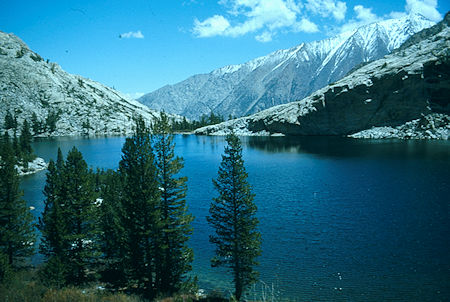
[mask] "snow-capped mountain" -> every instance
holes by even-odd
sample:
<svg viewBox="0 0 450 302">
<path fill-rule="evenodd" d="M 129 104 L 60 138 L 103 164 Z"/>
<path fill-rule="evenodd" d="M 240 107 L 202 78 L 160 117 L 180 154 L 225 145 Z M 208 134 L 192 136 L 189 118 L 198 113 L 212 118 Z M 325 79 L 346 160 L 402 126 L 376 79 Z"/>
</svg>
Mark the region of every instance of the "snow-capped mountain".
<svg viewBox="0 0 450 302">
<path fill-rule="evenodd" d="M 196 134 L 224 135 L 231 131 L 243 135 L 271 135 L 275 134 L 296 135 L 351 135 L 358 138 L 429 138 L 448 139 L 450 132 L 450 15 L 448 12 L 443 21 L 414 35 L 399 48 L 382 58 L 361 67 L 340 80 L 317 91 L 300 101 L 279 105 L 249 116 L 202 128 L 196 130 Z"/>
<path fill-rule="evenodd" d="M 280 50 L 240 65 L 231 65 L 215 70 L 208 74 L 195 75 L 177 84 L 165 86 L 138 99 L 142 103 L 153 109 L 184 115 L 191 118 L 197 118 L 203 114 L 208 114 L 212 111 L 222 115 L 244 116 L 266 109 L 273 106 L 299 100 L 330 83 L 334 82 L 346 75 L 353 68 L 362 63 L 379 59 L 401 45 L 411 35 L 435 24 L 418 14 L 412 14 L 399 19 L 393 19 L 367 25 L 325 40 L 308 43 L 303 43 L 290 49 Z"/>
<path fill-rule="evenodd" d="M 149 121 L 160 114 L 136 101 L 129 99 L 118 91 L 86 78 L 68 73 L 62 70 L 58 64 L 46 61 L 40 56 L 29 49 L 27 45 L 14 35 L 0 32 L 0 131 L 4 126 L 4 118 L 8 111 L 17 116 L 19 123 L 26 119 L 30 122 L 33 112 L 42 123 L 51 114 L 57 115 L 56 131 L 50 133 L 46 132 L 41 135 L 58 136 L 63 135 L 96 134 L 121 134 L 131 132 L 133 124 L 132 117 L 139 114 Z"/>
</svg>

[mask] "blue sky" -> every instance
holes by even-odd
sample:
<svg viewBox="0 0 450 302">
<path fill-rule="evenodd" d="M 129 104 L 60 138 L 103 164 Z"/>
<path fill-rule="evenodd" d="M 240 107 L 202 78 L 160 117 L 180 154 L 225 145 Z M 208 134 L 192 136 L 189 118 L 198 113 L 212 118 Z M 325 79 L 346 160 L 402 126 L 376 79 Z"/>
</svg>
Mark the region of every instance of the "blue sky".
<svg viewBox="0 0 450 302">
<path fill-rule="evenodd" d="M 380 0 L 376 1 L 356 0 L 156 0 L 129 0 L 27 1 L 1 0 L 0 5 L 0 31 L 17 34 L 33 50 L 45 58 L 60 64 L 64 70 L 90 78 L 134 96 L 149 92 L 168 84 L 173 84 L 195 74 L 209 72 L 216 68 L 231 64 L 239 64 L 279 49 L 287 48 L 309 41 L 318 40 L 362 24 L 398 16 L 414 11 L 436 21 L 440 20 L 450 8 L 450 0 Z"/>
</svg>

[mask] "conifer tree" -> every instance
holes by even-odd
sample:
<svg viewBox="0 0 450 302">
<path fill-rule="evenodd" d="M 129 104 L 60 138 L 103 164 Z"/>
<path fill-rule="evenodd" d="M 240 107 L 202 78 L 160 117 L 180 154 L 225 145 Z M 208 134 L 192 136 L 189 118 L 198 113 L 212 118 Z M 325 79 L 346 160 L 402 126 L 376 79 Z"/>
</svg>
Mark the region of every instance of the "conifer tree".
<svg viewBox="0 0 450 302">
<path fill-rule="evenodd" d="M 61 175 L 64 207 L 64 214 L 66 218 L 66 226 L 69 231 L 67 238 L 70 246 L 67 252 L 67 258 L 70 262 L 70 266 L 67 273 L 67 280 L 69 284 L 80 285 L 92 279 L 93 266 L 93 259 L 96 255 L 97 251 L 96 247 L 97 237 L 96 227 L 97 221 L 97 209 L 95 204 L 96 198 L 92 171 L 88 167 L 81 154 L 75 147 L 68 153 Z"/>
<path fill-rule="evenodd" d="M 33 157 L 33 151 L 31 145 L 32 136 L 30 130 L 29 124 L 27 120 L 24 120 L 21 133 L 19 140 L 20 148 L 22 159 L 23 165 L 27 165 L 29 161 L 32 161 Z"/>
<path fill-rule="evenodd" d="M 186 273 L 192 269 L 191 264 L 193 260 L 193 251 L 187 246 L 187 242 L 192 231 L 191 223 L 194 217 L 188 213 L 185 199 L 187 188 L 187 177 L 181 177 L 177 176 L 184 165 L 182 158 L 175 156 L 174 151 L 173 133 L 169 123 L 169 119 L 165 113 L 161 113 L 161 115 L 153 127 L 153 137 L 159 186 L 161 191 L 161 217 L 162 225 L 157 263 L 158 288 L 162 293 L 170 295 L 180 290 L 183 284 Z"/>
<path fill-rule="evenodd" d="M 42 122 L 40 122 L 38 118 L 36 113 L 34 111 L 32 114 L 31 121 L 32 125 L 31 125 L 34 135 L 36 135 L 42 132 Z"/>
<path fill-rule="evenodd" d="M 212 267 L 225 266 L 231 270 L 235 289 L 235 299 L 240 300 L 247 287 L 257 280 L 257 273 L 253 268 L 258 264 L 256 259 L 261 253 L 261 237 L 257 229 L 258 220 L 255 216 L 257 209 L 253 202 L 254 196 L 251 192 L 251 187 L 247 180 L 247 174 L 245 170 L 240 139 L 233 133 L 226 137 L 227 145 L 219 169 L 218 178 L 212 182 L 219 194 L 218 198 L 214 198 L 210 208 L 210 215 L 206 219 L 216 232 L 210 238 L 210 242 L 215 245 L 215 256 L 211 261 Z"/>
<path fill-rule="evenodd" d="M 123 198 L 122 181 L 118 172 L 109 170 L 102 177 L 100 188 L 100 192 L 102 200 L 100 207 L 100 249 L 102 253 L 101 262 L 101 267 L 100 272 L 102 281 L 107 283 L 113 289 L 117 289 L 126 286 L 125 269 L 125 261 L 126 256 L 125 237 L 126 231 L 122 223 L 124 215 L 121 202 Z"/>
<path fill-rule="evenodd" d="M 56 164 L 51 159 L 48 166 L 47 178 L 43 193 L 46 198 L 44 202 L 45 206 L 44 211 L 39 219 L 39 223 L 38 227 L 42 234 L 40 249 L 40 253 L 45 256 L 46 262 L 41 272 L 44 280 L 52 286 L 61 287 L 66 284 L 66 274 L 68 270 L 67 255 L 67 251 L 69 247 L 67 238 L 68 232 L 64 210 L 61 174 L 62 170 L 58 170 Z M 62 160 L 62 154 L 59 148 L 58 153 L 59 162 Z"/>
<path fill-rule="evenodd" d="M 9 129 L 14 128 L 15 124 L 15 120 L 12 114 L 8 111 L 5 116 L 4 121 L 4 127 L 7 131 Z"/>
<path fill-rule="evenodd" d="M 126 231 L 126 259 L 127 269 L 126 276 L 129 283 L 129 287 L 148 298 L 154 298 L 156 293 L 155 282 L 155 254 L 158 247 L 158 235 L 161 229 L 160 214 L 160 194 L 157 179 L 157 175 L 149 130 L 140 116 L 136 121 L 136 130 L 133 136 L 127 139 L 122 149 L 122 158 L 119 164 L 119 171 L 123 185 L 123 226 Z"/>
<path fill-rule="evenodd" d="M 14 153 L 7 134 L 5 135 L 0 162 L 0 253 L 7 257 L 7 265 L 13 269 L 17 269 L 26 264 L 26 259 L 33 254 L 34 250 L 35 235 L 34 231 L 32 214 L 22 198 L 22 193 L 19 189 L 19 184 L 20 180 L 15 165 Z"/>
</svg>

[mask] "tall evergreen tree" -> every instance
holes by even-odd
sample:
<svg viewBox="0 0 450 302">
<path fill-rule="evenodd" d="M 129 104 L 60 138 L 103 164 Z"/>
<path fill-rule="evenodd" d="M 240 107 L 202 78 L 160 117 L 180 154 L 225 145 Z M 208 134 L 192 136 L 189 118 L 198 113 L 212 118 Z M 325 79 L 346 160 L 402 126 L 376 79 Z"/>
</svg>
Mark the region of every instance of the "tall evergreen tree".
<svg viewBox="0 0 450 302">
<path fill-rule="evenodd" d="M 168 116 L 162 112 L 160 117 L 153 126 L 153 137 L 159 186 L 161 191 L 161 215 L 162 227 L 157 261 L 158 290 L 165 294 L 172 294 L 180 290 L 185 280 L 185 274 L 192 269 L 191 264 L 193 260 L 193 251 L 187 246 L 187 242 L 192 231 L 191 223 L 193 220 L 193 216 L 189 214 L 186 205 L 187 177 L 179 177 L 177 176 L 184 165 L 181 157 L 175 157 L 174 150 L 173 134 L 170 126 Z"/>
<path fill-rule="evenodd" d="M 156 294 L 155 281 L 155 254 L 158 247 L 158 235 L 161 229 L 160 212 L 160 194 L 150 135 L 143 119 L 139 116 L 136 120 L 136 130 L 133 136 L 127 139 L 122 149 L 122 158 L 119 164 L 119 171 L 123 184 L 123 197 L 122 204 L 124 213 L 122 225 L 126 231 L 126 248 L 127 278 L 129 282 L 129 288 L 134 288 L 138 293 L 152 299 Z"/>
<path fill-rule="evenodd" d="M 100 184 L 100 192 L 102 200 L 100 207 L 100 249 L 102 253 L 100 273 L 101 273 L 101 280 L 109 285 L 113 289 L 117 289 L 126 286 L 125 265 L 126 252 L 125 239 L 126 230 L 122 224 L 124 215 L 121 202 L 123 198 L 122 181 L 118 172 L 109 170 L 101 177 Z"/>
<path fill-rule="evenodd" d="M 22 198 L 22 193 L 19 189 L 20 180 L 15 165 L 14 152 L 7 136 L 5 134 L 0 162 L 0 253 L 7 257 L 7 262 L 8 266 L 15 269 L 20 267 L 26 263 L 26 259 L 33 254 L 34 250 L 35 237 L 32 214 Z"/>
<path fill-rule="evenodd" d="M 226 137 L 227 144 L 219 169 L 218 178 L 212 182 L 219 194 L 218 198 L 214 198 L 210 208 L 210 215 L 207 220 L 214 230 L 215 234 L 210 236 L 210 240 L 216 247 L 215 252 L 216 256 L 211 261 L 212 267 L 225 266 L 231 270 L 235 289 L 235 298 L 240 300 L 247 287 L 257 280 L 257 273 L 253 268 L 259 263 L 255 260 L 261 253 L 261 237 L 257 229 L 258 221 L 255 216 L 257 209 L 253 202 L 254 196 L 251 192 L 251 187 L 247 180 L 248 175 L 244 166 L 241 143 L 238 137 L 232 133 Z"/>
<path fill-rule="evenodd" d="M 31 145 L 32 136 L 30 130 L 29 124 L 27 120 L 24 120 L 22 127 L 21 134 L 19 140 L 21 155 L 23 164 L 27 166 L 28 162 L 33 160 L 33 151 Z"/>
<path fill-rule="evenodd" d="M 8 111 L 5 116 L 4 121 L 4 128 L 7 130 L 15 127 L 15 120 L 12 114 Z"/>
<path fill-rule="evenodd" d="M 48 283 L 57 287 L 61 287 L 66 284 L 66 274 L 68 270 L 67 255 L 67 251 L 69 247 L 67 238 L 68 234 L 64 209 L 61 174 L 62 170 L 58 170 L 56 164 L 51 159 L 48 166 L 47 178 L 43 193 L 45 197 L 45 206 L 44 211 L 39 219 L 38 227 L 42 234 L 40 249 L 40 253 L 44 255 L 46 259 L 42 272 L 43 278 Z M 60 148 L 58 154 L 59 161 L 63 160 Z"/>
<path fill-rule="evenodd" d="M 64 202 L 64 212 L 66 219 L 66 225 L 69 232 L 67 238 L 70 246 L 67 252 L 67 258 L 70 262 L 70 266 L 67 274 L 67 280 L 69 284 L 80 285 L 92 279 L 93 265 L 93 260 L 96 255 L 97 251 L 96 247 L 97 237 L 96 227 L 97 223 L 97 208 L 95 204 L 96 198 L 92 171 L 88 167 L 81 154 L 74 146 L 68 154 L 63 168 L 61 177 Z"/>
</svg>

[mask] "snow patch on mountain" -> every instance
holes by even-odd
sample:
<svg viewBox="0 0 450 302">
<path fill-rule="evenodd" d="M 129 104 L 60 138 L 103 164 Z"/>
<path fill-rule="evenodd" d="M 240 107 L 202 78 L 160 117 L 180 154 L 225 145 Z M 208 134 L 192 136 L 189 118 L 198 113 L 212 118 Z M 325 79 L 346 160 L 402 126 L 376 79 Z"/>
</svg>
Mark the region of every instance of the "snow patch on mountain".
<svg viewBox="0 0 450 302">
<path fill-rule="evenodd" d="M 401 45 L 411 35 L 435 23 L 417 14 L 412 14 L 398 19 L 393 19 L 370 24 L 338 35 L 324 40 L 301 44 L 292 48 L 276 51 L 266 56 L 259 57 L 243 64 L 226 66 L 206 74 L 195 75 L 177 84 L 165 86 L 138 99 L 142 103 L 154 109 L 184 115 L 191 118 L 198 118 L 203 114 L 208 114 L 212 111 L 217 114 L 239 116 L 249 115 L 276 105 L 282 104 L 302 99 L 316 90 L 338 80 L 344 76 L 354 67 L 362 63 L 379 59 Z"/>
</svg>

